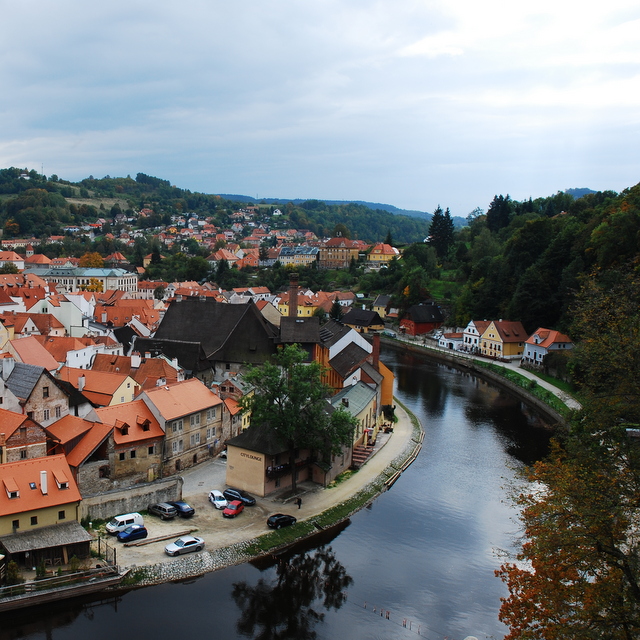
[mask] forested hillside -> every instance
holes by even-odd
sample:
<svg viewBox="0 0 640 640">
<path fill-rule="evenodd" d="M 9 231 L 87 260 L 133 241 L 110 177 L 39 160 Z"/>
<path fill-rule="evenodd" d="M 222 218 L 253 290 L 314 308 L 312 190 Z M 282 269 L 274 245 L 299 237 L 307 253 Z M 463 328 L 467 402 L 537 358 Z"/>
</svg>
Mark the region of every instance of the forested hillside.
<svg viewBox="0 0 640 640">
<path fill-rule="evenodd" d="M 169 181 L 139 173 L 135 179 L 106 177 L 97 179 L 92 176 L 77 183 L 60 180 L 55 174 L 47 178 L 34 171 L 12 168 L 0 170 L 0 224 L 6 237 L 27 236 L 43 237 L 62 234 L 64 225 L 94 222 L 99 217 L 113 217 L 119 212 L 131 215 L 143 208 L 151 209 L 153 214 L 136 222 L 136 226 L 148 228 L 171 224 L 173 218 L 189 213 L 212 218 L 213 225 L 222 226 L 229 224 L 229 216 L 245 204 L 227 200 L 217 195 L 191 192 L 171 185 Z M 341 223 L 348 225 L 351 236 L 369 242 L 380 242 L 390 232 L 398 243 L 405 244 L 421 240 L 428 234 L 429 222 L 423 219 L 371 209 L 361 204 L 328 205 L 320 201 L 312 200 L 296 205 L 289 203 L 279 206 L 284 215 L 276 219 L 271 216 L 277 205 L 260 204 L 259 208 L 265 222 L 274 227 L 305 228 L 315 233 L 318 237 L 331 236 L 335 225 Z"/>
</svg>

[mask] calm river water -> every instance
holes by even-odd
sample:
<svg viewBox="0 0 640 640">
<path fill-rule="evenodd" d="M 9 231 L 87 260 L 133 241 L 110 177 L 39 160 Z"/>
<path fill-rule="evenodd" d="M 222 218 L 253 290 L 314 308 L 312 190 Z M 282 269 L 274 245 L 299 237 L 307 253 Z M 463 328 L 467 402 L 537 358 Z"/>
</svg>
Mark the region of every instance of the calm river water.
<svg viewBox="0 0 640 640">
<path fill-rule="evenodd" d="M 327 532 L 277 561 L 233 567 L 187 582 L 147 588 L 99 602 L 72 602 L 26 613 L 19 612 L 0 618 L 0 638 L 35 638 L 111 640 L 122 637 L 164 640 L 186 638 L 241 639 L 378 639 L 383 640 L 463 638 L 469 634 L 481 638 L 501 638 L 507 629 L 497 620 L 500 598 L 507 590 L 492 572 L 500 563 L 499 551 L 511 548 L 517 529 L 507 490 L 517 468 L 544 455 L 550 433 L 532 412 L 511 396 L 466 373 L 413 356 L 386 349 L 381 357 L 396 374 L 396 396 L 420 418 L 427 434 L 421 454 L 393 487 L 338 530 Z"/>
</svg>

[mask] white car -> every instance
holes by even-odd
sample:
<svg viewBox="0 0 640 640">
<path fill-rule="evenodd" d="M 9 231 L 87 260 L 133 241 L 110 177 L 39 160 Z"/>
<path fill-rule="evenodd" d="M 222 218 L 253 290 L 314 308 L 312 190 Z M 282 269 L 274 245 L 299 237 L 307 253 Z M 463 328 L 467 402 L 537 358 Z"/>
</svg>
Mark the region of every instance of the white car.
<svg viewBox="0 0 640 640">
<path fill-rule="evenodd" d="M 216 509 L 222 509 L 226 508 L 228 504 L 227 500 L 221 491 L 217 490 L 213 490 L 209 492 L 209 501 L 213 504 Z"/>
<path fill-rule="evenodd" d="M 198 552 L 204 548 L 205 544 L 203 538 L 187 535 L 185 535 L 177 539 L 176 541 L 169 544 L 165 547 L 165 552 L 170 556 L 175 556 L 193 551 Z"/>
</svg>

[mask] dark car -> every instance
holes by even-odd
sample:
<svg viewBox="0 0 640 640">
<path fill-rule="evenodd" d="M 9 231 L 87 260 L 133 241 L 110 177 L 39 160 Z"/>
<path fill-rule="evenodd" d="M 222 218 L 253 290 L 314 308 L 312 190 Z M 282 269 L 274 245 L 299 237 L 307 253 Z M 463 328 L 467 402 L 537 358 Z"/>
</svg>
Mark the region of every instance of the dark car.
<svg viewBox="0 0 640 640">
<path fill-rule="evenodd" d="M 122 531 L 117 534 L 117 540 L 121 542 L 129 542 L 141 539 L 147 538 L 148 534 L 147 529 L 142 525 L 134 524 L 129 526 Z"/>
<path fill-rule="evenodd" d="M 235 488 L 228 488 L 223 491 L 223 495 L 229 502 L 238 500 L 242 502 L 245 506 L 253 506 L 257 503 L 254 497 L 242 490 Z"/>
<path fill-rule="evenodd" d="M 234 500 L 236 501 L 231 501 L 223 511 L 222 513 L 224 517 L 232 518 L 240 514 L 244 509 L 244 504 L 238 500 Z"/>
<path fill-rule="evenodd" d="M 177 515 L 177 511 L 175 507 L 168 503 L 164 502 L 162 503 L 157 503 L 149 505 L 148 512 L 158 516 L 165 520 L 173 519 Z"/>
<path fill-rule="evenodd" d="M 272 515 L 267 519 L 267 523 L 268 527 L 275 529 L 279 529 L 282 527 L 294 525 L 298 521 L 295 517 L 285 514 L 278 513 Z"/>
<path fill-rule="evenodd" d="M 185 518 L 192 517 L 195 513 L 195 509 L 188 504 L 184 501 L 172 501 L 167 503 L 175 508 L 177 512 L 178 516 Z"/>
</svg>

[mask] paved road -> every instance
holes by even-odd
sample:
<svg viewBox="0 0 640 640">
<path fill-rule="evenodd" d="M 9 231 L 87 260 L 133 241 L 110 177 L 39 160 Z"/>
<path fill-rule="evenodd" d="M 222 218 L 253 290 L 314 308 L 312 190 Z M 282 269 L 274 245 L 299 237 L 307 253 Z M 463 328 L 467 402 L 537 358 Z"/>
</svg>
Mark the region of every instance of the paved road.
<svg viewBox="0 0 640 640">
<path fill-rule="evenodd" d="M 393 434 L 379 434 L 374 454 L 359 471 L 333 488 L 326 489 L 309 482 L 303 482 L 298 486 L 303 489 L 301 509 L 297 508 L 291 499 L 285 502 L 277 496 L 258 498 L 255 506 L 246 508 L 237 518 L 228 519 L 208 501 L 208 494 L 211 489 L 223 490 L 226 486 L 226 461 L 216 458 L 184 471 L 183 499 L 196 509 L 196 513 L 192 519 L 177 518 L 166 522 L 154 516 L 145 516 L 145 524 L 149 532 L 149 538 L 169 536 L 169 539 L 138 546 L 126 547 L 110 538 L 117 550 L 117 562 L 122 568 L 137 565 L 154 564 L 169 559 L 164 553 L 164 545 L 190 530 L 205 540 L 206 548 L 210 550 L 227 546 L 243 540 L 249 540 L 269 531 L 266 525 L 266 518 L 271 514 L 279 512 L 289 513 L 301 520 L 311 518 L 334 505 L 349 498 L 382 473 L 392 460 L 405 450 L 412 436 L 413 429 L 409 416 L 399 406 L 396 411 L 398 418 Z"/>
</svg>

